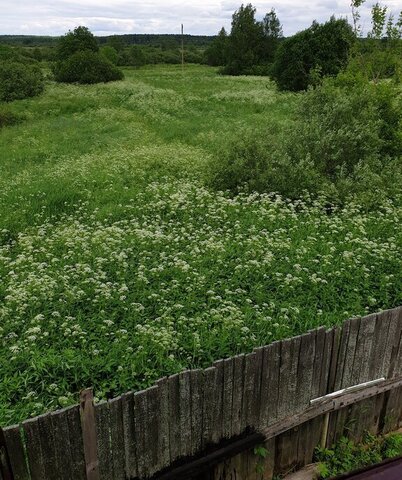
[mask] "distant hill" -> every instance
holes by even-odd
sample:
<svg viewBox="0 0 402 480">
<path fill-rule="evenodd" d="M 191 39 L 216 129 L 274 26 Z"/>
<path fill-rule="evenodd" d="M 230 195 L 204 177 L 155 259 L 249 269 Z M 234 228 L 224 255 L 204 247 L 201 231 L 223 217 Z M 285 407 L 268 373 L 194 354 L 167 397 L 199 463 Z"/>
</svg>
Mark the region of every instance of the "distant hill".
<svg viewBox="0 0 402 480">
<path fill-rule="evenodd" d="M 106 43 L 110 37 L 117 38 L 126 45 L 143 45 L 158 46 L 168 48 L 173 46 L 180 45 L 181 39 L 181 35 L 175 34 L 128 34 L 124 35 L 119 35 L 96 37 L 101 45 Z M 0 44 L 5 44 L 13 46 L 26 46 L 30 47 L 43 46 L 55 46 L 59 37 L 45 36 L 21 35 L 0 35 Z M 212 36 L 205 36 L 185 35 L 184 38 L 187 46 L 205 47 L 216 37 Z"/>
</svg>

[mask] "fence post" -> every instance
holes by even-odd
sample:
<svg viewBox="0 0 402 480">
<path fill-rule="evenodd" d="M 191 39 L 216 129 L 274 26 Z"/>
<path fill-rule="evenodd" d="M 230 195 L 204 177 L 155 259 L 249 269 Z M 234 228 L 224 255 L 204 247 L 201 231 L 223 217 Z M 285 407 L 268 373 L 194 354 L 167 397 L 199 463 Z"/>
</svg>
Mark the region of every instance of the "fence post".
<svg viewBox="0 0 402 480">
<path fill-rule="evenodd" d="M 11 469 L 10 462 L 7 450 L 4 434 L 2 429 L 0 426 L 0 478 L 3 480 L 13 480 L 14 478 Z"/>
<path fill-rule="evenodd" d="M 93 389 L 85 389 L 80 394 L 80 412 L 82 429 L 87 480 L 100 480 L 98 455 L 97 446 L 97 439 L 94 408 L 93 397 Z"/>
</svg>

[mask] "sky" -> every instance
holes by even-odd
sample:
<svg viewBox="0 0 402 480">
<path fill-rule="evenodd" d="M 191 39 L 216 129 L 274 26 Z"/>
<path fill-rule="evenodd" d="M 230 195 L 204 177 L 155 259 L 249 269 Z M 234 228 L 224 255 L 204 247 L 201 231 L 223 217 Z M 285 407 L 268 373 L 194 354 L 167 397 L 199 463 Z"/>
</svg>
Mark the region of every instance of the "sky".
<svg viewBox="0 0 402 480">
<path fill-rule="evenodd" d="M 223 25 L 229 31 L 233 12 L 241 5 L 242 0 L 195 0 L 189 1 L 177 0 L 8 0 L 0 0 L 0 34 L 45 35 L 61 35 L 79 25 L 87 26 L 96 35 L 126 34 L 133 33 L 179 33 L 182 22 L 186 33 L 196 35 L 215 35 Z M 333 13 L 338 17 L 350 17 L 350 0 L 272 0 L 268 1 L 250 0 L 257 9 L 257 16 L 260 20 L 271 8 L 275 8 L 284 30 L 286 37 L 310 26 L 313 20 L 326 21 Z M 361 8 L 362 24 L 365 31 L 369 29 L 369 12 L 374 0 L 370 0 Z M 402 0 L 387 0 L 383 2 L 397 15 L 402 9 Z"/>
</svg>

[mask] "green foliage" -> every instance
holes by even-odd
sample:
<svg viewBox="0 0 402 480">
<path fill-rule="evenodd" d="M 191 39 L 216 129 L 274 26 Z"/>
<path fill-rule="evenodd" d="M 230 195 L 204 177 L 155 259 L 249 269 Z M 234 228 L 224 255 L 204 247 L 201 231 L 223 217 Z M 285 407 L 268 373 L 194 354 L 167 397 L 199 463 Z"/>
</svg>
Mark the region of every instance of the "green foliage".
<svg viewBox="0 0 402 480">
<path fill-rule="evenodd" d="M 345 19 L 336 20 L 333 16 L 329 21 L 324 24 L 313 23 L 311 27 L 281 42 L 276 55 L 273 71 L 274 78 L 281 90 L 299 91 L 306 90 L 311 83 L 311 73 L 318 68 L 322 76 L 335 76 L 346 66 L 349 52 L 354 40 L 352 29 Z"/>
<path fill-rule="evenodd" d="M 213 66 L 223 66 L 227 63 L 228 47 L 228 36 L 226 31 L 223 26 L 218 35 L 206 50 L 205 55 L 207 64 Z"/>
<path fill-rule="evenodd" d="M 98 52 L 99 49 L 98 44 L 96 39 L 87 27 L 79 26 L 74 29 L 74 31 L 69 31 L 67 34 L 60 38 L 57 49 L 57 57 L 59 61 L 64 61 L 74 54 L 78 52 L 85 51 Z"/>
<path fill-rule="evenodd" d="M 23 121 L 24 117 L 21 115 L 15 113 L 7 108 L 3 107 L 5 106 L 0 106 L 0 129 L 4 127 L 11 126 L 19 123 Z"/>
<path fill-rule="evenodd" d="M 76 52 L 64 61 L 60 62 L 56 65 L 54 70 L 55 78 L 58 82 L 71 83 L 91 84 L 119 80 L 123 79 L 123 73 L 117 67 L 97 53 L 89 50 L 85 50 Z"/>
<path fill-rule="evenodd" d="M 44 81 L 42 72 L 39 66 L 21 63 L 14 61 L 4 61 L 0 63 L 0 101 L 4 101 L 9 102 L 14 100 L 21 99 L 38 95 L 44 90 Z"/>
<path fill-rule="evenodd" d="M 281 39 L 283 38 L 283 31 L 282 26 L 276 13 L 273 8 L 269 13 L 267 13 L 263 20 L 263 29 L 265 38 L 264 51 L 263 55 L 265 60 L 269 62 L 273 62 L 275 55 Z"/>
<path fill-rule="evenodd" d="M 107 45 L 100 48 L 100 54 L 104 59 L 108 61 L 114 65 L 117 65 L 118 61 L 118 52 L 112 47 Z"/>
<path fill-rule="evenodd" d="M 265 131 L 242 136 L 221 153 L 221 162 L 211 164 L 210 181 L 213 186 L 235 192 L 245 184 L 250 191 L 267 192 L 274 191 L 291 198 L 300 197 L 305 190 L 316 195 L 323 193 L 334 203 L 356 196 L 367 205 L 377 202 L 379 193 L 385 197 L 391 197 L 395 194 L 393 181 L 387 186 L 391 168 L 395 179 L 402 180 L 402 170 L 399 159 L 401 150 L 402 110 L 399 92 L 390 84 L 378 85 L 362 84 L 345 87 L 338 86 L 338 81 L 327 80 L 321 87 L 309 90 L 303 97 L 294 122 L 281 127 L 269 126 Z M 374 196 L 368 195 L 373 189 L 377 192 Z"/>
<path fill-rule="evenodd" d="M 395 434 L 385 437 L 378 437 L 367 434 L 362 443 L 356 444 L 352 441 L 344 437 L 335 445 L 330 449 L 322 449 L 318 448 L 316 451 L 316 460 L 320 462 L 319 469 L 321 478 L 331 478 L 346 473 L 379 463 L 386 459 L 396 457 L 402 454 L 402 434 Z"/>
<path fill-rule="evenodd" d="M 267 125 L 273 141 L 284 125 L 293 124 L 296 106 L 304 95 L 279 93 L 266 77 L 217 77 L 215 69 L 189 65 L 183 72 L 180 66 L 160 66 L 125 70 L 125 80 L 116 84 L 76 85 L 50 83 L 44 95 L 12 104 L 13 113 L 29 115 L 29 120 L 14 128 L 3 128 L 0 137 L 0 362 L 2 366 L 0 388 L 0 422 L 2 426 L 78 401 L 80 389 L 91 385 L 100 400 L 152 385 L 155 379 L 190 368 L 207 367 L 215 360 L 250 351 L 255 347 L 303 333 L 319 326 L 332 326 L 346 319 L 402 304 L 402 230 L 402 198 L 396 195 L 369 212 L 355 201 L 327 213 L 327 199 L 306 197 L 292 202 L 273 194 L 242 193 L 236 196 L 206 188 L 201 179 L 210 158 L 219 164 L 221 144 Z M 391 166 L 386 179 L 398 187 L 395 171 Z M 372 195 L 382 193 L 370 184 Z"/>
<path fill-rule="evenodd" d="M 224 73 L 235 75 L 241 74 L 248 70 L 254 65 L 258 65 L 263 57 L 264 41 L 264 30 L 262 24 L 256 20 L 256 9 L 250 4 L 244 6 L 243 4 L 233 15 L 231 32 L 228 40 L 227 59 L 227 64 L 224 70 Z"/>
</svg>

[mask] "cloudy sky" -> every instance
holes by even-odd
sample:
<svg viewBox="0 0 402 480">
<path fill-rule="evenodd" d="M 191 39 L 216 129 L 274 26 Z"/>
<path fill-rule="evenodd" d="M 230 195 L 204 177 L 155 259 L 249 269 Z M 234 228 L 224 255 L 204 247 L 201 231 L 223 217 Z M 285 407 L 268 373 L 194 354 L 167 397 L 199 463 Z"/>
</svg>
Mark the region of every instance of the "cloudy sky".
<svg viewBox="0 0 402 480">
<path fill-rule="evenodd" d="M 18 34 L 59 35 L 79 25 L 88 26 L 96 35 L 108 35 L 116 33 L 178 33 L 183 22 L 187 33 L 213 35 L 223 26 L 229 29 L 233 12 L 240 6 L 242 0 L 194 0 L 190 1 L 178 0 L 11 0 L 0 0 L 1 15 L 0 20 L 0 34 Z M 258 17 L 261 17 L 274 6 L 284 27 L 284 35 L 289 35 L 309 26 L 313 20 L 324 21 L 333 14 L 345 17 L 350 15 L 349 5 L 351 0 L 278 0 L 262 1 L 256 0 L 251 2 L 257 7 Z M 367 7 L 361 9 L 363 27 L 369 28 L 368 11 L 374 0 L 367 2 Z M 385 3 L 396 13 L 402 9 L 402 0 L 386 0 Z"/>
</svg>

